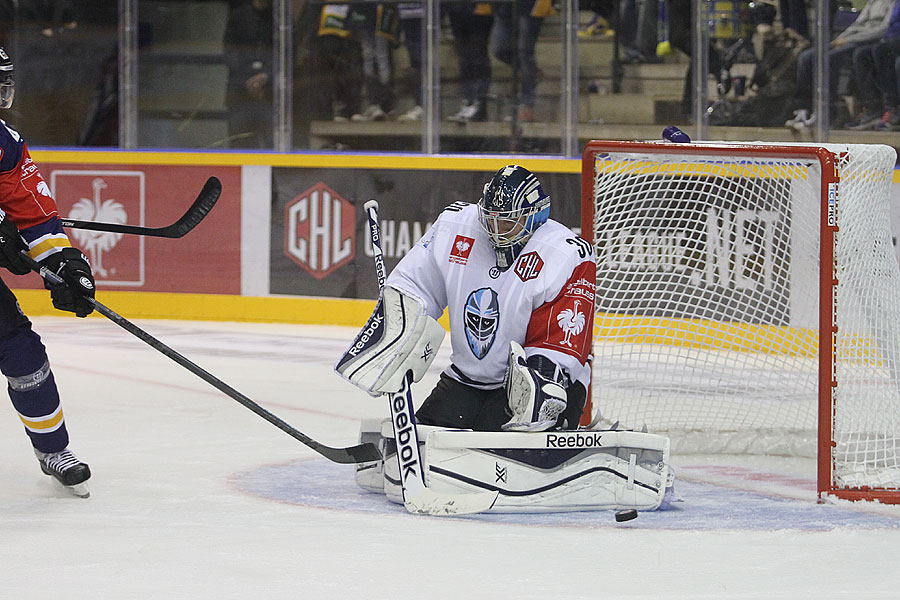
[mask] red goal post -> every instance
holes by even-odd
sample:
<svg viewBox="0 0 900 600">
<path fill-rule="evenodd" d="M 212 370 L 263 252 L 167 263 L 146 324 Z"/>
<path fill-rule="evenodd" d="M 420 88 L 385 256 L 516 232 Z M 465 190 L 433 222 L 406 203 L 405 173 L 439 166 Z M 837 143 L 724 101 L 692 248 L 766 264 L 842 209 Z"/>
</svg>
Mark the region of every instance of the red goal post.
<svg viewBox="0 0 900 600">
<path fill-rule="evenodd" d="M 670 435 L 674 452 L 798 455 L 817 456 L 819 495 L 900 503 L 900 271 L 892 245 L 890 226 L 890 187 L 897 153 L 889 146 L 837 144 L 694 143 L 591 141 L 584 148 L 582 168 L 582 236 L 594 246 L 597 266 L 597 292 L 590 401 L 585 412 L 593 426 L 620 426 Z"/>
</svg>

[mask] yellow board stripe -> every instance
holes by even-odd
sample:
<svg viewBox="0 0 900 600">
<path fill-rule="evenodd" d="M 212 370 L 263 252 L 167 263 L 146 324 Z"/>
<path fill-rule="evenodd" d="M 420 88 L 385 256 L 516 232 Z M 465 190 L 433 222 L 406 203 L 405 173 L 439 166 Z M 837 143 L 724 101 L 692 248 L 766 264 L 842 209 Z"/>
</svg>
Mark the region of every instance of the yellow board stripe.
<svg viewBox="0 0 900 600">
<path fill-rule="evenodd" d="M 166 319 L 331 325 L 361 327 L 373 312 L 375 305 L 375 300 L 301 297 L 258 297 L 226 295 L 109 291 L 100 289 L 97 294 L 97 300 L 128 319 Z M 53 309 L 48 291 L 28 289 L 14 291 L 24 312 L 30 316 L 50 316 L 69 317 L 73 314 Z M 439 321 L 447 330 L 448 322 L 446 313 Z M 105 318 L 95 313 L 90 317 Z"/>
<path fill-rule="evenodd" d="M 577 159 L 551 158 L 540 158 L 521 156 L 434 156 L 391 154 L 378 155 L 279 153 L 156 152 L 145 152 L 57 150 L 31 150 L 32 157 L 39 163 L 158 165 L 219 166 L 267 165 L 275 167 L 373 169 L 473 171 L 495 171 L 508 164 L 519 164 L 535 172 L 564 173 L 581 173 L 581 161 Z"/>
</svg>

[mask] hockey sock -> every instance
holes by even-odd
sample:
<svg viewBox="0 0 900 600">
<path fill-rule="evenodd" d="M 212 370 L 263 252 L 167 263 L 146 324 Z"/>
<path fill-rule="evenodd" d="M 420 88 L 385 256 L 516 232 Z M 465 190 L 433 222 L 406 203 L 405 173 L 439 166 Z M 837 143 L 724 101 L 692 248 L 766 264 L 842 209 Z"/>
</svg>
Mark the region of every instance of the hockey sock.
<svg viewBox="0 0 900 600">
<path fill-rule="evenodd" d="M 26 432 L 35 448 L 44 453 L 58 452 L 67 447 L 69 440 L 61 407 L 58 392 L 45 349 L 38 335 L 27 325 L 16 329 L 11 335 L 0 340 L 0 370 L 7 377 L 9 396 L 25 427 Z"/>
</svg>

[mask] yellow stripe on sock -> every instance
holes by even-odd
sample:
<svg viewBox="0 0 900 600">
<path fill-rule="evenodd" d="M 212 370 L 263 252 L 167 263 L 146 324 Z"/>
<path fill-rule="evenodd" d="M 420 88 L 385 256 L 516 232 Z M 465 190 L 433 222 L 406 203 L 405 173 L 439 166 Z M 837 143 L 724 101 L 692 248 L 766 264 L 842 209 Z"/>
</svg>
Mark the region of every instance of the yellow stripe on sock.
<svg viewBox="0 0 900 600">
<path fill-rule="evenodd" d="M 19 417 L 27 429 L 36 433 L 46 433 L 59 427 L 63 420 L 63 413 L 60 406 L 54 413 L 48 416 L 40 418 L 26 417 L 20 414 Z"/>
</svg>

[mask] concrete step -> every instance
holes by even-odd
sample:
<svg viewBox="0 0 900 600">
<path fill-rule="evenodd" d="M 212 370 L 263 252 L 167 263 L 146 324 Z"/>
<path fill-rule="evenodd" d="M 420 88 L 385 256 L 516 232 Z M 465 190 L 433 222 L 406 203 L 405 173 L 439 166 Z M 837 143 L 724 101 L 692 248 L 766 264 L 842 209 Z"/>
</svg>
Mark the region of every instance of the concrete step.
<svg viewBox="0 0 900 600">
<path fill-rule="evenodd" d="M 586 123 L 601 124 L 651 124 L 672 122 L 677 116 L 681 101 L 680 95 L 663 97 L 624 93 L 603 95 L 597 94 L 584 94 L 580 95 L 579 114 L 579 120 Z"/>
</svg>

